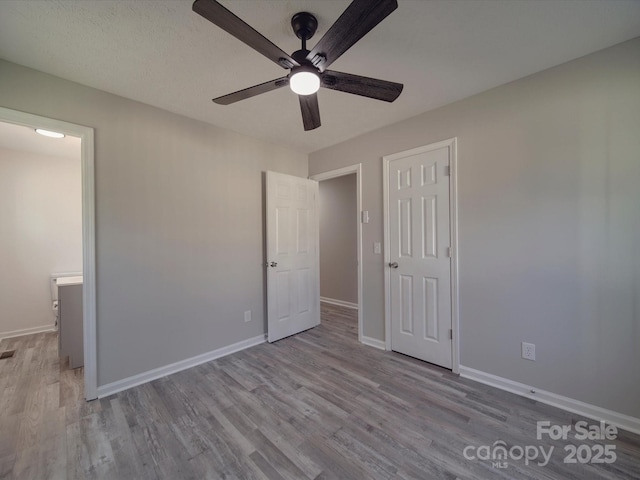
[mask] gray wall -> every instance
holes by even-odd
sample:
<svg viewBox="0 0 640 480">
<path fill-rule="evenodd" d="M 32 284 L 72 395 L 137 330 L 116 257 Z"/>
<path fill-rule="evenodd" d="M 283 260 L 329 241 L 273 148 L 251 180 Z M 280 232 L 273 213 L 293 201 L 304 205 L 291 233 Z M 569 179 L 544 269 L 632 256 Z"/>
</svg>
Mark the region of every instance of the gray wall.
<svg viewBox="0 0 640 480">
<path fill-rule="evenodd" d="M 357 269 L 357 195 L 356 174 L 351 174 L 319 182 L 320 215 L 320 296 L 327 298 L 357 304 L 358 300 Z"/>
<path fill-rule="evenodd" d="M 50 277 L 52 273 L 82 272 L 82 229 L 81 166 L 78 147 L 78 158 L 64 158 L 0 148 L 0 266 L 0 336 L 23 333 L 27 329 L 53 327 L 55 318 L 52 308 Z"/>
<path fill-rule="evenodd" d="M 96 194 L 98 384 L 102 385 L 263 334 L 265 330 L 263 279 L 263 234 L 262 171 L 271 170 L 307 177 L 307 156 L 286 149 L 13 64 L 0 61 L 0 105 L 10 108 L 95 128 Z M 245 323 L 242 316 L 245 310 L 253 311 L 253 321 Z M 203 101 L 208 101 L 207 92 L 203 92 Z"/>
<path fill-rule="evenodd" d="M 372 242 L 383 240 L 382 197 L 382 156 L 457 136 L 458 150 L 461 364 L 640 418 L 640 242 L 640 39 L 636 39 L 309 155 L 309 173 L 314 174 L 361 162 L 363 166 L 363 208 L 371 212 L 371 222 L 364 226 L 364 336 L 384 339 L 384 272 L 382 256 L 373 255 Z M 536 343 L 537 362 L 520 359 L 520 341 Z"/>
</svg>

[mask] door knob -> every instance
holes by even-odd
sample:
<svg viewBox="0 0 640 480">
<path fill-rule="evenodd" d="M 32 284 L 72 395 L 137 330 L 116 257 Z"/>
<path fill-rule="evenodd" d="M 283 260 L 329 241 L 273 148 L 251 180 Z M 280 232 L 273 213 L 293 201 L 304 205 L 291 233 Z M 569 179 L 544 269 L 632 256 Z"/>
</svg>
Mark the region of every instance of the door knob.
<svg viewBox="0 0 640 480">
<path fill-rule="evenodd" d="M 272 267 L 277 267 L 277 262 L 273 261 L 270 263 L 271 268 Z"/>
<path fill-rule="evenodd" d="M 394 268 L 392 269 L 397 269 L 399 265 L 398 264 L 397 262 L 391 262 L 393 263 L 389 263 L 389 267 Z"/>
</svg>

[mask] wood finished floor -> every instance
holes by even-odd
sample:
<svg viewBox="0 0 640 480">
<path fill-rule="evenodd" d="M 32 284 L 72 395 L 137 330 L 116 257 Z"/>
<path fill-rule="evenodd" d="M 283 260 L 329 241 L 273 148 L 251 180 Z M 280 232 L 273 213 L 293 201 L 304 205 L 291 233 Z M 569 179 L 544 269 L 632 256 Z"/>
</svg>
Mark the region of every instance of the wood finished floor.
<svg viewBox="0 0 640 480">
<path fill-rule="evenodd" d="M 16 357 L 0 360 L 0 479 L 290 479 L 572 479 L 640 479 L 640 437 L 621 431 L 615 443 L 618 461 L 609 465 L 563 464 L 565 442 L 536 441 L 536 420 L 569 425 L 581 417 L 457 377 L 448 371 L 395 353 L 384 352 L 358 344 L 354 310 L 323 305 L 322 326 L 270 345 L 261 345 L 94 402 L 82 401 L 82 370 L 71 370 L 57 360 L 57 338 L 54 332 L 1 341 L 0 350 L 16 349 Z M 543 467 L 514 460 L 504 469 L 493 468 L 490 462 L 464 459 L 463 447 L 489 445 L 501 439 L 510 447 L 532 445 L 555 446 L 551 462 Z"/>
</svg>

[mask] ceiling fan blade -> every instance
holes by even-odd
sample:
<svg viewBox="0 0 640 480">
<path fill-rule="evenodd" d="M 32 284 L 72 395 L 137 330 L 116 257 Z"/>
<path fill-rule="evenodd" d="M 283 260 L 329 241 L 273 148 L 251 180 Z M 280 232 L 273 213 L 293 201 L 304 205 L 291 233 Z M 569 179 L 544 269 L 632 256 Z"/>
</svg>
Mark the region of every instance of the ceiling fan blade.
<svg viewBox="0 0 640 480">
<path fill-rule="evenodd" d="M 308 54 L 306 58 L 322 71 L 325 69 L 398 7 L 397 0 L 354 0 Z"/>
<path fill-rule="evenodd" d="M 277 79 L 257 85 L 219 97 L 213 99 L 214 104 L 227 105 L 271 91 L 280 88 L 289 84 L 288 77 L 282 77 Z"/>
<path fill-rule="evenodd" d="M 214 0 L 195 0 L 192 9 L 195 12 L 237 38 L 272 61 L 287 69 L 300 65 L 294 59 L 230 11 Z"/>
<path fill-rule="evenodd" d="M 334 71 L 330 70 L 326 70 L 321 77 L 321 86 L 327 88 L 389 102 L 393 102 L 399 96 L 403 89 L 403 84 L 372 78 Z"/>
<path fill-rule="evenodd" d="M 312 130 L 321 126 L 320 116 L 317 95 L 316 93 L 309 95 L 299 95 L 300 104 L 304 127 L 305 132 L 306 131 Z"/>
</svg>

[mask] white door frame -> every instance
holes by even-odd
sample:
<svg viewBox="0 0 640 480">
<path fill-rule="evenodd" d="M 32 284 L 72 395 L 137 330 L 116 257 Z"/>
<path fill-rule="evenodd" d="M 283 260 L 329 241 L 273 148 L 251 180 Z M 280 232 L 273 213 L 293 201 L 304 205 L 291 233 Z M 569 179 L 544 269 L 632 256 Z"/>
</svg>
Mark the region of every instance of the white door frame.
<svg viewBox="0 0 640 480">
<path fill-rule="evenodd" d="M 357 164 L 313 175 L 308 178 L 319 182 L 356 173 L 356 188 L 357 242 L 357 270 L 358 308 L 357 312 L 358 322 L 358 341 L 363 343 L 363 333 L 362 312 L 363 308 L 362 293 L 363 270 L 362 259 L 362 222 L 360 217 L 362 209 L 362 164 Z"/>
<path fill-rule="evenodd" d="M 24 126 L 32 128 L 42 128 L 81 138 L 82 197 L 83 295 L 84 361 L 84 397 L 88 400 L 97 398 L 97 354 L 96 331 L 96 282 L 95 259 L 95 189 L 94 166 L 94 128 L 87 127 L 49 118 L 0 107 L 0 121 Z"/>
<path fill-rule="evenodd" d="M 387 266 L 390 261 L 389 200 L 389 172 L 390 162 L 399 158 L 422 153 L 446 147 L 450 148 L 449 183 L 451 262 L 451 296 L 452 350 L 452 369 L 453 373 L 459 373 L 460 358 L 459 349 L 459 320 L 458 245 L 457 165 L 457 137 L 449 139 L 383 157 L 383 200 L 384 248 L 385 284 L 385 344 L 386 350 L 391 350 L 391 275 L 390 270 Z"/>
</svg>

